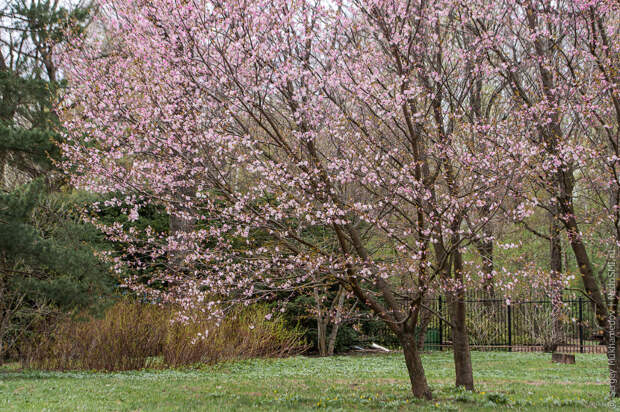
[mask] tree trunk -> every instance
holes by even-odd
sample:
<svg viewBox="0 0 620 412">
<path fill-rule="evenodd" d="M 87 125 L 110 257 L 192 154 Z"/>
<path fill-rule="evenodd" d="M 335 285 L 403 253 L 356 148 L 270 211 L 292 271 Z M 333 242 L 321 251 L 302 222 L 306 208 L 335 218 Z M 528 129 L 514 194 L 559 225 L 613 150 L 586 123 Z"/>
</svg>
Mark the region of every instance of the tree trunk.
<svg viewBox="0 0 620 412">
<path fill-rule="evenodd" d="M 463 292 L 446 296 L 449 309 L 451 313 L 451 319 L 453 323 L 452 330 L 452 334 L 454 358 L 456 378 L 455 386 L 462 386 L 469 390 L 474 390 L 473 371 L 471 361 L 471 355 L 469 346 L 465 320 L 466 311 L 465 310 L 465 303 L 462 297 L 457 296 Z"/>
<path fill-rule="evenodd" d="M 4 323 L 5 319 L 4 317 L 5 313 L 0 313 L 0 366 L 2 366 L 4 362 L 5 356 L 5 348 L 4 344 L 5 338 L 5 327 Z"/>
<path fill-rule="evenodd" d="M 342 312 L 344 305 L 345 291 L 341 285 L 335 298 L 336 302 L 335 314 L 334 317 L 333 325 L 331 330 L 327 347 L 327 356 L 333 356 L 334 352 L 337 336 L 340 324 L 342 320 Z"/>
<path fill-rule="evenodd" d="M 316 318 L 317 320 L 317 344 L 320 357 L 328 356 L 327 345 L 327 322 L 326 318 L 328 319 L 323 310 L 319 292 L 318 287 L 315 287 L 313 291 L 314 293 L 315 302 L 317 314 Z"/>
<path fill-rule="evenodd" d="M 186 236 L 193 231 L 195 222 L 193 218 L 189 216 L 191 211 L 184 207 L 181 207 L 179 211 L 171 211 L 169 218 L 169 236 L 174 239 L 176 243 L 186 241 Z M 182 247 L 176 247 L 170 252 L 169 261 L 169 265 L 176 271 L 180 272 L 184 270 L 184 260 L 187 255 L 187 251 Z M 177 199 L 182 203 L 182 199 L 195 193 L 195 189 L 188 187 L 181 187 L 176 195 Z M 185 216 L 180 214 L 186 214 Z"/>
<path fill-rule="evenodd" d="M 575 220 L 573 210 L 564 211 L 569 216 L 565 223 L 568 230 L 568 236 L 571 247 L 575 256 L 584 285 L 589 297 L 594 302 L 597 325 L 607 331 L 609 312 L 605 301 L 602 294 L 590 261 L 588 253 L 579 233 L 579 229 Z"/>
<path fill-rule="evenodd" d="M 466 323 L 466 310 L 464 290 L 460 288 L 455 292 L 448 295 L 448 304 L 451 315 L 453 325 L 452 329 L 454 358 L 456 377 L 456 386 L 462 386 L 469 390 L 473 391 L 474 387 L 473 372 Z M 461 253 L 458 250 L 454 252 L 454 272 L 455 278 L 459 283 L 463 283 L 463 265 Z"/>
<path fill-rule="evenodd" d="M 492 297 L 494 294 L 494 284 L 493 273 L 494 269 L 493 252 L 493 240 L 484 240 L 479 244 L 478 249 L 482 259 L 482 271 L 486 277 L 484 280 L 483 284 L 485 288 L 490 294 Z"/>
<path fill-rule="evenodd" d="M 493 254 L 494 250 L 492 237 L 493 235 L 492 228 L 487 224 L 482 230 L 482 238 L 476 240 L 474 244 L 481 258 L 481 268 L 484 278 L 482 281 L 483 288 L 488 292 L 490 296 L 494 296 L 494 281 L 493 277 L 494 265 L 494 259 Z M 483 216 L 488 216 L 489 212 L 485 207 L 478 212 Z"/>
<path fill-rule="evenodd" d="M 560 223 L 556 217 L 558 212 L 555 212 L 550 215 L 550 264 L 551 286 L 552 320 L 551 342 L 543 349 L 547 352 L 554 352 L 561 342 L 561 322 L 560 318 L 562 291 L 561 275 L 563 270 L 562 263 L 562 250 L 560 232 Z"/>
<path fill-rule="evenodd" d="M 493 272 L 494 271 L 493 250 L 493 240 L 483 240 L 482 239 L 474 243 L 482 261 L 482 272 L 484 277 L 482 281 L 482 287 L 485 292 L 488 293 L 489 299 L 484 299 L 483 305 L 490 308 L 494 306 L 492 300 L 495 296 Z"/>
<path fill-rule="evenodd" d="M 406 363 L 411 384 L 412 392 L 415 397 L 430 400 L 432 399 L 432 394 L 427 382 L 424 371 L 419 352 L 417 349 L 414 333 L 408 332 L 410 333 L 404 333 L 399 336 L 404 353 Z"/>
<path fill-rule="evenodd" d="M 326 326 L 324 321 L 320 315 L 317 319 L 317 342 L 319 354 L 322 358 L 323 357 L 328 355 L 327 347 Z"/>
<path fill-rule="evenodd" d="M 334 323 L 330 332 L 330 335 L 328 340 L 327 349 L 327 356 L 331 356 L 334 355 L 335 346 L 336 342 L 337 334 L 339 329 L 339 325 L 338 323 Z"/>
</svg>

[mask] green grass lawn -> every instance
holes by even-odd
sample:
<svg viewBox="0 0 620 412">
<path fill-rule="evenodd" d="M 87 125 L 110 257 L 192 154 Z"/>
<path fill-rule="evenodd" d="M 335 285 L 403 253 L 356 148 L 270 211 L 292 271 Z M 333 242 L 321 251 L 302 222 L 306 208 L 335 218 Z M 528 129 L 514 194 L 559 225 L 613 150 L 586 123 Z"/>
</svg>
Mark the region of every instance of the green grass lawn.
<svg viewBox="0 0 620 412">
<path fill-rule="evenodd" d="M 609 410 L 606 399 L 607 387 L 606 360 L 604 355 L 577 354 L 577 365 L 551 364 L 550 354 L 530 353 L 473 352 L 473 361 L 477 393 L 453 389 L 454 372 L 451 352 L 435 352 L 424 356 L 423 361 L 435 399 L 431 402 L 418 401 L 411 396 L 402 354 L 321 358 L 298 357 L 285 359 L 244 361 L 191 370 L 154 370 L 118 373 L 18 371 L 9 367 L 0 368 L 0 411 L 54 410 L 73 411 L 77 410 L 158 411 L 216 410 L 221 411 L 246 410 L 300 410 L 319 409 L 342 410 L 496 410 L 502 407 L 518 410 Z"/>
</svg>

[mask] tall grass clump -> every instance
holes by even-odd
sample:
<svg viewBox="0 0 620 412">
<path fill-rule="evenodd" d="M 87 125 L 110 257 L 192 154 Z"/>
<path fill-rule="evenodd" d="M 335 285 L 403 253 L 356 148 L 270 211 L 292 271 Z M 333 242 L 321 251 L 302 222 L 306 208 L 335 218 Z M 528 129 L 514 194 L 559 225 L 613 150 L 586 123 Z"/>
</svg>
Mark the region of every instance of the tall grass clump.
<svg viewBox="0 0 620 412">
<path fill-rule="evenodd" d="M 306 349 L 302 331 L 286 328 L 283 318 L 265 319 L 268 311 L 264 306 L 252 306 L 234 311 L 219 323 L 207 317 L 181 322 L 177 320 L 179 311 L 172 307 L 141 303 L 124 300 L 109 308 L 101 318 L 85 315 L 85 319 L 65 318 L 46 330 L 39 332 L 23 352 L 22 365 L 31 368 L 54 370 L 89 370 L 112 371 L 167 367 L 178 367 L 200 363 L 211 364 L 228 360 L 262 357 L 282 357 L 300 353 Z"/>
</svg>

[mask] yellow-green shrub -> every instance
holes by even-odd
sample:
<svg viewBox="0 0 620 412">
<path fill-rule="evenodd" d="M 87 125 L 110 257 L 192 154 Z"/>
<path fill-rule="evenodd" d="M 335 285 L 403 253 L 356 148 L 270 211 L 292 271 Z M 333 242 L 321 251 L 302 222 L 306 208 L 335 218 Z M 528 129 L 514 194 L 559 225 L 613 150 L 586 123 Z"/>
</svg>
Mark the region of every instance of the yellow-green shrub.
<svg viewBox="0 0 620 412">
<path fill-rule="evenodd" d="M 44 369 L 68 370 L 72 369 L 107 370 L 124 370 L 139 369 L 152 366 L 153 357 L 161 353 L 167 332 L 167 325 L 170 314 L 170 310 L 152 305 L 146 305 L 125 301 L 121 301 L 107 310 L 103 318 L 89 317 L 84 321 L 69 318 L 59 321 L 49 330 L 38 334 L 25 354 L 25 361 L 27 366 Z"/>
<path fill-rule="evenodd" d="M 300 330 L 286 328 L 282 319 L 277 317 L 272 320 L 266 320 L 267 309 L 263 306 L 256 305 L 235 311 L 219 323 L 207 318 L 185 322 L 175 321 L 178 311 L 170 307 L 126 301 L 121 301 L 106 311 L 103 318 L 87 316 L 86 320 L 64 319 L 46 331 L 39 333 L 23 353 L 23 366 L 43 369 L 64 370 L 104 370 L 108 371 L 141 369 L 149 367 L 175 367 L 199 363 L 214 363 L 227 360 L 261 357 L 277 357 L 293 355 L 307 349 Z"/>
<path fill-rule="evenodd" d="M 268 312 L 264 306 L 255 305 L 236 311 L 228 316 L 218 325 L 212 320 L 206 320 L 190 323 L 178 323 L 171 326 L 163 353 L 165 364 L 172 366 L 178 366 L 192 364 L 200 362 L 211 364 L 227 360 L 266 357 L 279 357 L 295 355 L 307 349 L 300 330 L 286 328 L 284 319 L 278 318 L 268 321 L 264 318 Z"/>
</svg>

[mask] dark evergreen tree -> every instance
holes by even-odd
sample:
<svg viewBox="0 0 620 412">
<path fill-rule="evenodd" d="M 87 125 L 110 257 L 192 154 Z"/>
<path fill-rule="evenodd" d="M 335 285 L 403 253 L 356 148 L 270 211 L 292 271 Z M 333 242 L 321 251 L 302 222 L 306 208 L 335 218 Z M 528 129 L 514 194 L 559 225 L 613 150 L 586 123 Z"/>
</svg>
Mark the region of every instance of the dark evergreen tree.
<svg viewBox="0 0 620 412">
<path fill-rule="evenodd" d="M 48 315 L 59 310 L 65 311 L 95 305 L 113 287 L 113 281 L 108 268 L 97 259 L 94 252 L 103 246 L 102 238 L 94 228 L 82 222 L 79 216 L 80 196 L 68 187 L 54 165 L 60 156 L 58 145 L 62 135 L 52 106 L 62 91 L 63 81 L 54 63 L 54 50 L 63 44 L 67 30 L 86 30 L 90 10 L 88 5 L 80 4 L 68 8 L 67 3 L 56 0 L 10 0 L 0 4 L 0 361 L 15 351 L 15 344 L 24 337 L 35 323 L 45 321 Z"/>
</svg>

